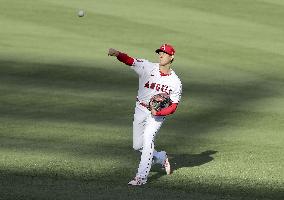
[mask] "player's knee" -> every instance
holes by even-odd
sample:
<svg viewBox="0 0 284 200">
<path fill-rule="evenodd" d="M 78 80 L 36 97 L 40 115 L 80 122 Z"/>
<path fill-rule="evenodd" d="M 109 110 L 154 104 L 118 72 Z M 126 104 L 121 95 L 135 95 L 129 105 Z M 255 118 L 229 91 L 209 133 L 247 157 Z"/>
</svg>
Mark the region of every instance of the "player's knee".
<svg viewBox="0 0 284 200">
<path fill-rule="evenodd" d="M 133 149 L 137 151 L 141 150 L 142 148 L 142 146 L 141 145 L 137 143 L 133 143 Z"/>
</svg>

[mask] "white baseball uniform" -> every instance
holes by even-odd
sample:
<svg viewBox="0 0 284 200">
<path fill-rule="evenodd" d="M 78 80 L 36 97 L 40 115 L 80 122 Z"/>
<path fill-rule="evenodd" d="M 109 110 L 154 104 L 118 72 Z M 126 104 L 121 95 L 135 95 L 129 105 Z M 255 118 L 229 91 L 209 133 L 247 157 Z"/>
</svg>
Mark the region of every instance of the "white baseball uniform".
<svg viewBox="0 0 284 200">
<path fill-rule="evenodd" d="M 139 87 L 134 117 L 133 126 L 133 148 L 142 152 L 141 158 L 138 170 L 136 176 L 147 179 L 151 168 L 153 156 L 158 163 L 162 164 L 166 157 L 166 154 L 162 152 L 158 152 L 154 150 L 154 140 L 157 133 L 163 123 L 165 119 L 165 116 L 153 116 L 149 110 L 144 106 L 148 105 L 151 98 L 153 96 L 160 93 L 165 93 L 169 94 L 172 101 L 172 103 L 179 103 L 181 97 L 182 91 L 182 85 L 180 80 L 173 70 L 171 70 L 171 73 L 166 75 L 161 73 L 159 69 L 159 63 L 152 63 L 146 60 L 142 59 L 135 59 L 131 67 L 139 76 Z"/>
</svg>

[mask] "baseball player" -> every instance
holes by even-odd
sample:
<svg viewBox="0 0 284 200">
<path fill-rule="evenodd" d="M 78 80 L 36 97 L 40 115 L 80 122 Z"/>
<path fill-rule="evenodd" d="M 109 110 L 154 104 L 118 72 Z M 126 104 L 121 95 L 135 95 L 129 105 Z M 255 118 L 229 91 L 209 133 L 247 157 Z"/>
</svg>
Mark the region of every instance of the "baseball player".
<svg viewBox="0 0 284 200">
<path fill-rule="evenodd" d="M 133 125 L 133 149 L 142 152 L 141 157 L 137 173 L 133 180 L 128 183 L 130 185 L 142 185 L 146 183 L 152 164 L 160 164 L 164 167 L 167 174 L 171 173 L 170 164 L 166 152 L 162 151 L 159 152 L 154 149 L 154 140 L 156 135 L 163 123 L 167 115 L 173 114 L 176 110 L 181 98 L 182 90 L 182 85 L 180 80 L 171 67 L 174 58 L 175 52 L 174 48 L 170 44 L 165 44 L 155 51 L 159 57 L 159 63 L 153 63 L 147 60 L 133 58 L 124 53 L 123 53 L 112 48 L 109 49 L 108 56 L 116 56 L 118 60 L 130 66 L 139 76 L 139 88 L 136 103 Z M 165 93 L 171 98 L 171 105 L 158 111 L 148 106 L 151 99 L 155 94 Z"/>
</svg>

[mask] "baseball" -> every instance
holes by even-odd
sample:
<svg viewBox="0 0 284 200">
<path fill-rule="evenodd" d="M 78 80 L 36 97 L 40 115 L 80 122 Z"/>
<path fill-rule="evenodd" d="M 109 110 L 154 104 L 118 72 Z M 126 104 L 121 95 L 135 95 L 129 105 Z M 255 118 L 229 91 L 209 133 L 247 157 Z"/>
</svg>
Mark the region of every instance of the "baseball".
<svg viewBox="0 0 284 200">
<path fill-rule="evenodd" d="M 85 11 L 83 10 L 79 10 L 78 13 L 78 17 L 82 17 L 85 16 Z"/>
</svg>

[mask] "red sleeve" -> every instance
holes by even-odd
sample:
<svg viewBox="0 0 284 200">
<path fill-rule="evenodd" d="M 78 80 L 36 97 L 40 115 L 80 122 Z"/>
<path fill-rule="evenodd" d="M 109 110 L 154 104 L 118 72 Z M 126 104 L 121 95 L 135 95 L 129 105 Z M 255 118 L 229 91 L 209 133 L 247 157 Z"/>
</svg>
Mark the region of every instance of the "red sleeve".
<svg viewBox="0 0 284 200">
<path fill-rule="evenodd" d="M 134 62 L 134 58 L 131 57 L 124 53 L 119 52 L 118 56 L 117 57 L 118 60 L 126 64 L 127 65 L 132 66 Z"/>
<path fill-rule="evenodd" d="M 156 116 L 164 116 L 172 114 L 175 112 L 178 104 L 176 103 L 174 103 L 168 107 L 161 110 L 156 113 Z"/>
</svg>

